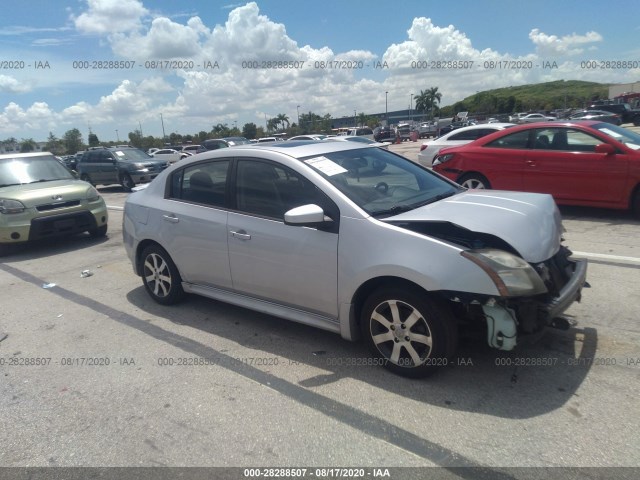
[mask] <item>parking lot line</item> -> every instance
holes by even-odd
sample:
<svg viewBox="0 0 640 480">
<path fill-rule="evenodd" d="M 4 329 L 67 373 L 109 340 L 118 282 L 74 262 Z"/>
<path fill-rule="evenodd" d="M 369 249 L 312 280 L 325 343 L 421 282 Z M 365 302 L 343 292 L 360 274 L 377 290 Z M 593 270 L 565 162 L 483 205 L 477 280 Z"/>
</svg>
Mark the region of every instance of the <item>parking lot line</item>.
<svg viewBox="0 0 640 480">
<path fill-rule="evenodd" d="M 638 257 L 622 256 L 603 254 L 584 252 L 573 251 L 573 255 L 579 257 L 583 257 L 589 259 L 600 260 L 604 260 L 623 263 L 635 263 L 640 264 L 640 258 Z"/>
</svg>

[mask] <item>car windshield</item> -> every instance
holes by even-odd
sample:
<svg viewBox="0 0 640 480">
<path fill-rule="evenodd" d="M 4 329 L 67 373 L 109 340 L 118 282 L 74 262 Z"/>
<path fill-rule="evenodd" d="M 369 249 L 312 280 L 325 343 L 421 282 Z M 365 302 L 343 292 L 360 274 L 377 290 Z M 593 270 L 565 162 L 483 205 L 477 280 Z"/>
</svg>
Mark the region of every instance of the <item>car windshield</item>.
<svg viewBox="0 0 640 480">
<path fill-rule="evenodd" d="M 591 126 L 593 128 L 605 134 L 626 145 L 626 146 L 635 150 L 640 150 L 640 134 L 639 134 L 628 129 L 607 123 L 599 123 Z"/>
<path fill-rule="evenodd" d="M 378 148 L 363 148 L 329 153 L 319 156 L 302 159 L 330 181 L 333 185 L 369 214 L 380 217 L 394 215 L 454 195 L 463 189 L 441 178 L 432 172 L 402 157 Z"/>
<path fill-rule="evenodd" d="M 52 156 L 25 157 L 7 158 L 0 160 L 0 187 L 58 180 L 66 180 L 75 178 L 72 173 L 59 162 Z"/>
<path fill-rule="evenodd" d="M 114 152 L 119 160 L 133 161 L 133 162 L 154 160 L 153 158 L 145 152 L 141 150 L 137 149 L 115 149 Z"/>
</svg>

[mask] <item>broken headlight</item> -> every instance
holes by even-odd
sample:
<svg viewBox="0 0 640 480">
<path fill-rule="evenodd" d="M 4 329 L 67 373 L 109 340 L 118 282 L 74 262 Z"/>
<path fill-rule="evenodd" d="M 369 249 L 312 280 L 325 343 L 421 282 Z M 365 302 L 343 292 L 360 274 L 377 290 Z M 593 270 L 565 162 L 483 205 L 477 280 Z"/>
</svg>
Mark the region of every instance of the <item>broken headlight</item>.
<svg viewBox="0 0 640 480">
<path fill-rule="evenodd" d="M 501 296 L 507 297 L 535 295 L 548 292 L 545 284 L 533 267 L 521 258 L 508 252 L 495 249 L 464 250 L 461 255 L 473 262 L 485 271 L 493 281 Z"/>
</svg>

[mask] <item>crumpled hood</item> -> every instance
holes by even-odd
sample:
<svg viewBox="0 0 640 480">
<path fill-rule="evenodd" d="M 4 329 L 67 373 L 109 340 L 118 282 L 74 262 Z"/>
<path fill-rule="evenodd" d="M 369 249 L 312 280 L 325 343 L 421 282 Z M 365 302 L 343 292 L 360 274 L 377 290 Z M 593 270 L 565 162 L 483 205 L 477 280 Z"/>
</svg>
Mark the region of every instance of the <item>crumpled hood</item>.
<svg viewBox="0 0 640 480">
<path fill-rule="evenodd" d="M 551 195 L 520 192 L 485 190 L 476 190 L 462 193 L 454 196 L 383 220 L 390 223 L 409 222 L 448 222 L 469 230 L 493 235 L 502 239 L 514 248 L 527 262 L 534 263 L 545 261 L 554 255 L 559 249 L 563 229 L 560 214 Z"/>
</svg>

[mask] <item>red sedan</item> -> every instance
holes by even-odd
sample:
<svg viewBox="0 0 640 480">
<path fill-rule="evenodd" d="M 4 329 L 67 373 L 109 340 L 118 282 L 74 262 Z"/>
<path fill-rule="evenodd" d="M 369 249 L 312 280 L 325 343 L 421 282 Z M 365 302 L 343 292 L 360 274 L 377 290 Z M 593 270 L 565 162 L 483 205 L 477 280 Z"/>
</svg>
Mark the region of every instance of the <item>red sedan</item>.
<svg viewBox="0 0 640 480">
<path fill-rule="evenodd" d="M 575 205 L 621 209 L 632 209 L 640 215 L 640 135 L 630 130 L 609 123 L 592 121 L 575 121 L 571 122 L 547 122 L 518 126 L 489 135 L 463 146 L 444 149 L 434 159 L 433 169 L 448 178 L 470 189 L 490 188 L 504 190 L 513 190 L 551 194 L 558 204 Z"/>
</svg>

